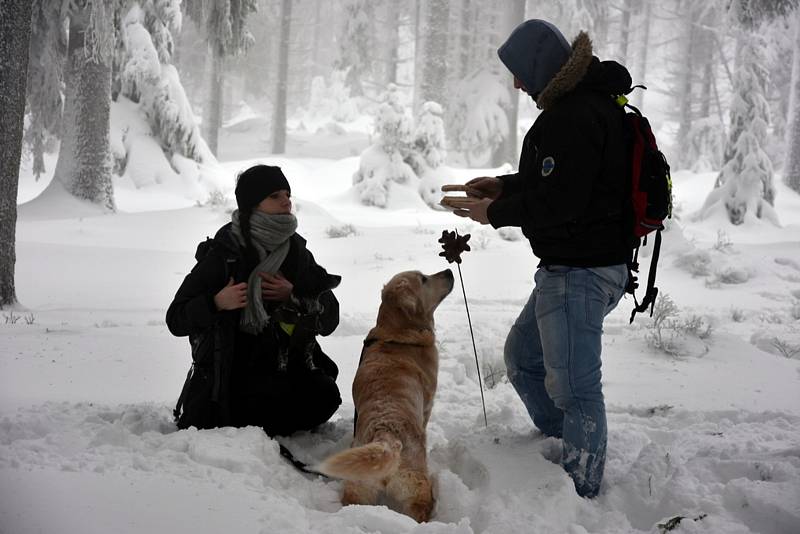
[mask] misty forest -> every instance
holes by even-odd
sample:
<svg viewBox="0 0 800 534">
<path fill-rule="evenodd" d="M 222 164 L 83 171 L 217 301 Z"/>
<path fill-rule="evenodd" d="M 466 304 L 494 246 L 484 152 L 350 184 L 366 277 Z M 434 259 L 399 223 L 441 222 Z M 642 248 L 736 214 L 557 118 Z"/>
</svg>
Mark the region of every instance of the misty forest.
<svg viewBox="0 0 800 534">
<path fill-rule="evenodd" d="M 774 174 L 781 171 L 788 186 L 800 191 L 800 151 L 800 126 L 792 111 L 800 86 L 794 79 L 800 66 L 795 4 L 792 0 L 636 0 L 502 1 L 444 0 L 408 1 L 238 0 L 108 0 L 10 0 L 3 2 L 2 85 L 4 125 L 2 140 L 2 263 L 0 283 L 3 304 L 14 301 L 13 257 L 17 171 L 20 159 L 30 160 L 33 174 L 53 173 L 52 186 L 114 212 L 114 182 L 141 158 L 202 183 L 218 161 L 242 158 L 237 131 L 258 138 L 265 153 L 291 153 L 294 133 L 322 129 L 335 134 L 366 120 L 367 150 L 354 182 L 365 204 L 386 205 L 387 181 L 427 180 L 442 163 L 467 167 L 515 165 L 521 138 L 537 111 L 531 99 L 512 88 L 511 77 L 496 58 L 497 45 L 525 17 L 553 21 L 569 39 L 584 29 L 592 38 L 596 56 L 621 62 L 647 90 L 635 89 L 631 102 L 652 115 L 673 170 L 687 169 L 720 171 L 703 210 L 725 209 L 731 224 L 746 224 L 748 216 L 779 221 L 774 209 Z M 148 128 L 112 127 L 112 118 L 126 110 Z M 160 178 L 149 170 L 132 177 L 138 186 Z M 155 144 L 137 144 L 136 135 L 154 139 Z"/>
</svg>

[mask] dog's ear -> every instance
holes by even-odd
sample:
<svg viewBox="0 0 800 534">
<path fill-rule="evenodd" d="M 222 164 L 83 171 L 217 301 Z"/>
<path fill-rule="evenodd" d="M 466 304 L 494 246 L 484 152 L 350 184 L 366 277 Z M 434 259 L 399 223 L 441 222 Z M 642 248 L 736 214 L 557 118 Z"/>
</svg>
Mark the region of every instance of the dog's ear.
<svg viewBox="0 0 800 534">
<path fill-rule="evenodd" d="M 400 279 L 383 287 L 382 300 L 388 304 L 392 304 L 409 315 L 415 314 L 418 310 L 419 300 L 408 280 L 404 279 Z"/>
</svg>

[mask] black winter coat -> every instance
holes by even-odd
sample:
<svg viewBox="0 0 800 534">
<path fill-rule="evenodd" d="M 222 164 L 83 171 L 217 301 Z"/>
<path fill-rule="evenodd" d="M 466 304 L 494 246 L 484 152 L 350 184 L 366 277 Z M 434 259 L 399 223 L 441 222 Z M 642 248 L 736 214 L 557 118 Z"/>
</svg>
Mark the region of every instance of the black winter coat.
<svg viewBox="0 0 800 534">
<path fill-rule="evenodd" d="M 193 374 L 183 399 L 183 411 L 178 422 L 179 427 L 211 428 L 235 423 L 237 416 L 229 412 L 237 397 L 252 397 L 252 384 L 264 378 L 274 380 L 276 372 L 278 345 L 285 337 L 277 335 L 278 326 L 273 323 L 257 336 L 240 331 L 238 326 L 242 310 L 218 311 L 212 299 L 233 277 L 234 283 L 245 282 L 255 265 L 247 263 L 243 252 L 232 236 L 230 223 L 220 229 L 213 240 L 198 245 L 197 264 L 183 281 L 167 311 L 166 321 L 171 334 L 178 336 L 189 336 L 192 349 Z M 303 238 L 296 233 L 290 237 L 290 249 L 280 271 L 294 286 L 293 293 L 299 297 L 317 297 L 323 308 L 318 324 L 320 335 L 330 335 L 339 323 L 339 303 L 331 291 L 321 289 L 328 287 L 330 274 L 316 263 Z M 315 365 L 334 382 L 338 374 L 338 367 L 315 342 L 313 361 Z"/>
<path fill-rule="evenodd" d="M 553 79 L 560 87 L 547 86 L 545 95 L 547 104 L 525 137 L 517 173 L 501 177 L 503 188 L 501 196 L 489 205 L 487 216 L 494 227 L 519 226 L 529 240 L 534 253 L 544 266 L 555 264 L 582 267 L 624 264 L 631 254 L 624 217 L 628 195 L 629 170 L 624 114 L 611 95 L 621 94 L 631 86 L 630 76 L 625 68 L 615 62 L 600 62 L 592 56 L 590 43 L 584 68 Z M 586 47 L 573 44 L 573 54 L 586 54 Z"/>
</svg>

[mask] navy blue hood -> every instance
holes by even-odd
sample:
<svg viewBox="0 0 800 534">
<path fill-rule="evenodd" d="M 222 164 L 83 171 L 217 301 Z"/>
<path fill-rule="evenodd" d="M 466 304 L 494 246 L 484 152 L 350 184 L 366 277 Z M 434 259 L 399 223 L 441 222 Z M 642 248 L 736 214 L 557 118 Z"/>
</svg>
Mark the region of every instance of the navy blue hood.
<svg viewBox="0 0 800 534">
<path fill-rule="evenodd" d="M 572 48 L 558 29 L 549 22 L 537 19 L 531 19 L 520 24 L 511 34 L 498 50 L 498 56 L 512 74 L 522 82 L 530 95 L 535 98 L 542 91 L 569 59 Z"/>
</svg>

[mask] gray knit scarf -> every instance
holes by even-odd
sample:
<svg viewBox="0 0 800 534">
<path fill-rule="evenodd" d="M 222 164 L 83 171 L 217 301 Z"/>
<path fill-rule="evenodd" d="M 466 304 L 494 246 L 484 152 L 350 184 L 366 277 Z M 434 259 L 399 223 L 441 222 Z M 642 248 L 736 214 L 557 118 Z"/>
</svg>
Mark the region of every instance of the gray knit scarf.
<svg viewBox="0 0 800 534">
<path fill-rule="evenodd" d="M 296 217 L 292 214 L 266 214 L 260 211 L 254 210 L 250 217 L 250 231 L 251 241 L 258 254 L 259 262 L 248 277 L 248 296 L 247 305 L 241 315 L 240 329 L 251 334 L 258 334 L 266 327 L 269 321 L 269 316 L 264 306 L 261 290 L 261 279 L 257 273 L 262 272 L 273 274 L 277 272 L 287 256 L 290 247 L 289 238 L 295 233 L 298 223 Z M 239 213 L 237 209 L 232 214 L 232 233 L 242 247 L 246 247 L 239 223 Z"/>
</svg>

